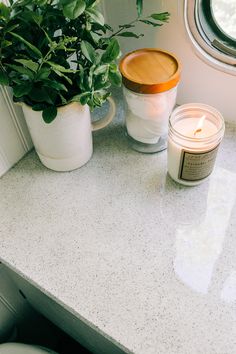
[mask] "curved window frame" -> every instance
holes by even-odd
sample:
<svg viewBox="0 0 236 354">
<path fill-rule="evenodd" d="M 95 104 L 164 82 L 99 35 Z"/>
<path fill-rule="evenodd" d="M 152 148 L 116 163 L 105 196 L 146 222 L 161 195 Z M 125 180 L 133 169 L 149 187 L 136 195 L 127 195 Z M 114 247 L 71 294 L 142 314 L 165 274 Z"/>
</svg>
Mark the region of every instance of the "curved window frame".
<svg viewBox="0 0 236 354">
<path fill-rule="evenodd" d="M 225 33 L 218 25 L 211 6 L 211 0 L 184 0 L 184 17 L 186 29 L 198 56 L 209 64 L 220 70 L 236 75 L 236 41 Z"/>
</svg>

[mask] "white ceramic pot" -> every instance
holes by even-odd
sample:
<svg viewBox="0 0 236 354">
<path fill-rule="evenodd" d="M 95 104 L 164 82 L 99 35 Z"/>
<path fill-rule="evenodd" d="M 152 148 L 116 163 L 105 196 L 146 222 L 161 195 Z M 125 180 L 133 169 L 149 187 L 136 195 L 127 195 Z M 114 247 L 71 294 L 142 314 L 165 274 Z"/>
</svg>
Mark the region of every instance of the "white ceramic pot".
<svg viewBox="0 0 236 354">
<path fill-rule="evenodd" d="M 84 106 L 77 102 L 72 103 L 58 108 L 57 116 L 53 122 L 48 124 L 43 121 L 42 112 L 33 111 L 31 107 L 23 103 L 22 106 L 27 125 L 29 129 L 34 146 L 41 161 L 46 167 L 56 171 L 70 171 L 79 168 L 88 162 L 92 155 L 93 151 L 92 136 L 92 132 L 103 128 L 110 123 L 114 116 L 116 111 L 114 100 L 112 98 L 108 98 L 110 105 L 108 115 L 93 123 L 91 121 L 89 106 L 84 104 Z"/>
</svg>

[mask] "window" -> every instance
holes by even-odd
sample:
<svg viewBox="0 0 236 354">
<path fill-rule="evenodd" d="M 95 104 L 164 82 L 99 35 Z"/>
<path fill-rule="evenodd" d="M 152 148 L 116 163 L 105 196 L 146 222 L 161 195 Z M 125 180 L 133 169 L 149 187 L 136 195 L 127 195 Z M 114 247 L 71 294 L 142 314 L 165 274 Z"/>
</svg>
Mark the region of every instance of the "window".
<svg viewBox="0 0 236 354">
<path fill-rule="evenodd" d="M 202 57 L 213 65 L 221 69 L 236 75 L 236 0 L 185 0 L 185 22 L 190 38 Z"/>
<path fill-rule="evenodd" d="M 236 0 L 212 0 L 212 13 L 216 24 L 223 33 L 228 37 L 234 40 L 236 40 Z"/>
</svg>

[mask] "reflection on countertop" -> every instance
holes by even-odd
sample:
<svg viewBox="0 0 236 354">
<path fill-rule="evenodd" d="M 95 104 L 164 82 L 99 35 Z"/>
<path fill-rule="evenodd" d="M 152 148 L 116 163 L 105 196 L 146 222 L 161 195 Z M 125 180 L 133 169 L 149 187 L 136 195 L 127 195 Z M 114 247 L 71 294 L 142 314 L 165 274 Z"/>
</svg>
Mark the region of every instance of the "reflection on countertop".
<svg viewBox="0 0 236 354">
<path fill-rule="evenodd" d="M 176 273 L 181 280 L 192 289 L 201 293 L 207 293 L 213 276 L 215 271 L 215 266 L 221 254 L 224 250 L 223 245 L 226 234 L 230 221 L 233 216 L 233 209 L 235 205 L 236 197 L 236 173 L 217 167 L 213 176 L 209 180 L 208 194 L 206 194 L 206 200 L 200 201 L 205 204 L 205 215 L 201 215 L 201 219 L 198 224 L 191 223 L 191 218 L 186 225 L 179 225 L 176 229 L 176 256 L 174 262 L 174 268 Z M 236 268 L 236 258 L 235 263 L 231 265 Z"/>
</svg>

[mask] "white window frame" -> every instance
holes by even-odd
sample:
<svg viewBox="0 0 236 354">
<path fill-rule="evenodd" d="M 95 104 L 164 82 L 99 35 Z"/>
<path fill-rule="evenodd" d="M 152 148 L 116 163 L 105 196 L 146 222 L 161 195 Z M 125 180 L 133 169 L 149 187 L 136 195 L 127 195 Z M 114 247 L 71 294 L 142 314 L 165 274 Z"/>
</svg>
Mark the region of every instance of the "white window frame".
<svg viewBox="0 0 236 354">
<path fill-rule="evenodd" d="M 199 16 L 198 12 L 199 8 L 199 0 L 184 0 L 184 20 L 186 29 L 189 37 L 197 55 L 205 62 L 210 65 L 217 69 L 228 73 L 232 75 L 236 75 L 236 57 L 230 55 L 230 53 L 226 54 L 222 51 L 220 47 L 224 43 L 221 43 L 212 36 L 210 39 L 205 33 L 199 20 Z"/>
</svg>

